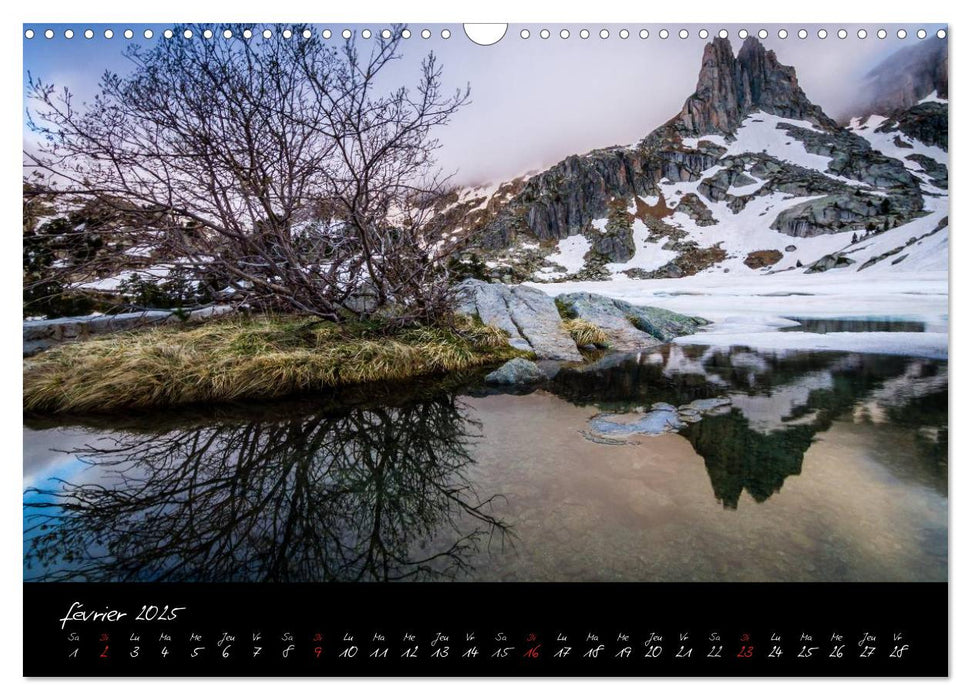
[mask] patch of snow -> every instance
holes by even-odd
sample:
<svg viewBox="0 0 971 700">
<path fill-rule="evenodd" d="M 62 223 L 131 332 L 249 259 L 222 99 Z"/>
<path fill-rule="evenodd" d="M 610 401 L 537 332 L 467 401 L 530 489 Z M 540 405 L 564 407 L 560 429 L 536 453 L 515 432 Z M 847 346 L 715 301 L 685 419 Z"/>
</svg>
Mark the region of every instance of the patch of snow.
<svg viewBox="0 0 971 700">
<path fill-rule="evenodd" d="M 138 270 L 125 270 L 113 276 L 92 281 L 78 284 L 79 288 L 95 291 L 106 292 L 113 292 L 118 291 L 122 284 L 131 280 L 133 276 L 143 281 L 157 281 L 164 280 L 169 274 L 171 267 L 167 265 L 159 265 Z"/>
<path fill-rule="evenodd" d="M 724 136 L 717 134 L 711 134 L 698 137 L 694 137 L 682 138 L 682 143 L 686 148 L 697 149 L 700 143 L 704 141 L 710 142 L 718 146 L 725 147 L 728 145 Z"/>
<path fill-rule="evenodd" d="M 144 245 L 138 245 L 129 248 L 124 251 L 124 255 L 131 257 L 142 257 L 146 258 L 151 257 L 152 253 L 156 250 L 156 246 Z"/>
<path fill-rule="evenodd" d="M 660 242 L 652 242 L 647 239 L 651 233 L 645 224 L 639 219 L 635 219 L 632 225 L 632 234 L 635 246 L 635 252 L 629 261 L 618 263 L 607 263 L 606 268 L 615 275 L 627 270 L 639 268 L 651 271 L 663 265 L 677 257 L 677 251 L 665 250 Z"/>
<path fill-rule="evenodd" d="M 789 135 L 785 130 L 777 127 L 789 125 L 820 132 L 813 124 L 804 120 L 787 119 L 759 111 L 746 118 L 736 132 L 734 141 L 729 145 L 725 156 L 740 155 L 747 153 L 763 153 L 799 166 L 824 172 L 832 159 L 825 156 L 808 153 L 802 141 Z"/>
<path fill-rule="evenodd" d="M 929 95 L 919 101 L 918 104 L 933 103 L 948 104 L 948 100 L 945 98 L 940 98 L 936 90 Z"/>
<path fill-rule="evenodd" d="M 838 273 L 838 275 L 859 274 L 858 268 L 864 263 L 898 248 L 904 248 L 900 252 L 889 256 L 862 271 L 864 275 L 872 272 L 925 272 L 938 271 L 946 274 L 948 270 L 948 253 L 949 231 L 948 225 L 932 235 L 928 235 L 948 213 L 948 197 L 924 196 L 924 206 L 928 214 L 882 233 L 863 239 L 849 248 L 853 251 L 845 253 L 857 263 L 849 267 L 830 271 L 824 274 Z M 903 255 L 908 256 L 896 264 L 892 264 Z"/>
<path fill-rule="evenodd" d="M 161 282 L 168 278 L 177 265 L 190 268 L 194 264 L 212 262 L 213 258 L 209 256 L 200 256 L 195 261 L 185 258 L 179 258 L 170 263 L 163 263 L 140 269 L 124 270 L 110 277 L 77 284 L 78 288 L 101 292 L 115 292 L 119 290 L 123 283 L 129 282 L 133 276 L 142 281 L 155 282 Z M 188 279 L 185 284 L 194 287 L 200 283 L 196 280 Z"/>
<path fill-rule="evenodd" d="M 761 188 L 765 184 L 765 180 L 761 180 L 753 176 L 749 175 L 755 182 L 751 184 L 742 186 L 733 186 L 727 189 L 727 194 L 735 196 L 744 196 L 753 194 Z"/>
<path fill-rule="evenodd" d="M 585 263 L 584 257 L 591 248 L 591 244 L 583 234 L 575 234 L 559 241 L 555 252 L 549 255 L 545 259 L 566 268 L 566 272 L 558 273 L 560 277 L 567 274 L 574 274 L 582 269 Z M 558 274 L 556 273 L 544 273 L 545 275 Z"/>
<path fill-rule="evenodd" d="M 789 119 L 759 111 L 746 118 L 735 134 L 736 138 L 729 146 L 723 157 L 748 153 L 762 153 L 798 166 L 817 171 L 832 179 L 857 187 L 870 189 L 870 185 L 834 174 L 826 172 L 832 158 L 826 156 L 813 154 L 807 151 L 803 142 L 787 133 L 784 128 L 778 127 L 793 126 L 820 133 L 824 133 L 809 121 Z"/>
<path fill-rule="evenodd" d="M 753 250 L 779 250 L 784 256 L 773 268 L 781 270 L 794 265 L 798 261 L 807 264 L 850 243 L 854 232 L 850 231 L 805 238 L 797 238 L 769 228 L 780 213 L 794 206 L 815 200 L 818 196 L 797 197 L 783 192 L 775 192 L 752 199 L 744 208 L 734 213 L 726 202 L 706 202 L 718 224 L 701 227 L 684 212 L 676 212 L 666 218 L 667 222 L 688 233 L 690 239 L 706 248 L 719 243 L 728 255 L 717 271 L 727 269 L 734 273 L 745 275 L 763 274 L 744 265 L 744 260 Z M 678 183 L 674 185 L 661 184 L 664 196 L 676 202 L 680 199 L 675 190 L 688 191 L 687 184 L 697 187 L 697 183 Z M 785 248 L 792 245 L 798 246 L 795 251 L 786 252 Z M 711 274 L 715 268 L 710 268 L 701 274 Z"/>
</svg>

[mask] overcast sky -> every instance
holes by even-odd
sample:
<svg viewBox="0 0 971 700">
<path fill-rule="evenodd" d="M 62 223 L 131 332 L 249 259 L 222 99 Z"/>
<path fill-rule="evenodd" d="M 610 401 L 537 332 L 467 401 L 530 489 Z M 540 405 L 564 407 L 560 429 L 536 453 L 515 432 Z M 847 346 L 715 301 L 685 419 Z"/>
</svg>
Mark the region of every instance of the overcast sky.
<svg viewBox="0 0 971 700">
<path fill-rule="evenodd" d="M 611 37 L 599 38 L 600 25 L 549 25 L 550 39 L 540 38 L 540 25 L 511 25 L 502 41 L 489 47 L 478 46 L 466 37 L 461 25 L 416 25 L 411 38 L 402 42 L 403 58 L 394 69 L 397 82 L 414 83 L 418 61 L 431 49 L 441 58 L 446 86 L 472 85 L 472 102 L 437 134 L 442 143 L 438 162 L 463 185 L 511 178 L 523 172 L 548 166 L 569 155 L 609 145 L 634 143 L 678 112 L 695 85 L 705 44 L 722 28 L 728 29 L 736 51 L 741 45 L 737 25 L 704 26 L 710 33 L 708 41 L 698 38 L 699 25 L 666 26 L 672 35 L 661 40 L 661 25 L 628 25 L 629 39 L 618 37 L 623 25 L 606 25 Z M 877 39 L 877 25 L 817 25 L 807 25 L 808 39 L 796 38 L 801 25 L 745 26 L 752 34 L 763 28 L 770 34 L 762 43 L 774 50 L 782 63 L 794 66 L 805 94 L 833 116 L 842 116 L 853 101 L 865 74 L 891 53 L 920 41 L 934 41 L 938 25 L 886 25 L 888 38 Z M 24 40 L 24 71 L 70 89 L 80 97 L 91 97 L 104 70 L 126 72 L 128 63 L 121 54 L 126 43 L 160 41 L 164 25 L 26 25 L 37 33 L 34 39 Z M 57 32 L 53 39 L 42 38 L 42 31 L 50 26 Z M 422 39 L 418 31 L 427 26 L 433 31 L 430 39 Z M 90 26 L 96 33 L 93 39 L 84 39 L 81 32 Z M 129 26 L 137 38 L 126 41 L 121 33 Z M 689 29 L 689 39 L 678 39 L 676 29 Z M 923 26 L 929 37 L 919 41 L 915 32 Z M 855 32 L 862 27 L 869 33 L 867 39 L 858 39 Z M 147 27 L 155 31 L 150 41 L 141 37 Z M 847 39 L 836 38 L 840 27 L 850 32 Z M 788 30 L 788 39 L 778 39 L 780 26 Z M 102 34 L 110 26 L 115 36 L 108 41 Z M 76 32 L 73 39 L 63 38 L 68 27 Z M 441 39 L 441 29 L 447 26 L 452 36 Z M 822 27 L 829 33 L 823 40 L 815 33 Z M 902 27 L 908 34 L 902 41 L 895 34 Z M 578 35 L 583 27 L 591 32 L 586 40 Z M 520 38 L 522 28 L 530 30 L 530 39 Z M 559 38 L 563 28 L 571 32 L 568 39 Z M 649 32 L 648 39 L 639 38 L 642 28 Z"/>
</svg>

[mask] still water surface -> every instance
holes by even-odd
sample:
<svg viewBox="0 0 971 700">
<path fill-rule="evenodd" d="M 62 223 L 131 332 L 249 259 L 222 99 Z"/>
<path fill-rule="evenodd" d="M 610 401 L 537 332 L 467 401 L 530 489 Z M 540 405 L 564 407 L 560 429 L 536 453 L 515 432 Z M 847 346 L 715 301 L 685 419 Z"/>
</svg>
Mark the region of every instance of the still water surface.
<svg viewBox="0 0 971 700">
<path fill-rule="evenodd" d="M 258 405 L 176 410 L 148 417 L 25 420 L 24 575 L 26 580 L 302 581 L 423 579 L 557 581 L 943 581 L 947 579 L 947 362 L 908 357 L 814 352 L 758 352 L 747 349 L 673 345 L 634 355 L 612 355 L 584 368 L 564 369 L 544 388 L 521 394 L 493 393 L 478 378 L 331 398 Z M 732 402 L 661 433 L 644 429 L 658 401 L 676 408 L 703 398 Z M 594 429 L 606 423 L 628 427 L 608 436 Z"/>
</svg>

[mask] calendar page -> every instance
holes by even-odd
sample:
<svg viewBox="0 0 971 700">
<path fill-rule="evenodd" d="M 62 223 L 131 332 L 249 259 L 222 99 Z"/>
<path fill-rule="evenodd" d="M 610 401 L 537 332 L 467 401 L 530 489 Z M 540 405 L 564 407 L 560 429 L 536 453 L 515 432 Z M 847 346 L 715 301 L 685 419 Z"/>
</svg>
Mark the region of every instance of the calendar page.
<svg viewBox="0 0 971 700">
<path fill-rule="evenodd" d="M 943 24 L 27 24 L 23 26 L 23 519 L 24 676 L 632 676 L 948 676 L 948 392 L 949 284 L 948 27 Z"/>
</svg>

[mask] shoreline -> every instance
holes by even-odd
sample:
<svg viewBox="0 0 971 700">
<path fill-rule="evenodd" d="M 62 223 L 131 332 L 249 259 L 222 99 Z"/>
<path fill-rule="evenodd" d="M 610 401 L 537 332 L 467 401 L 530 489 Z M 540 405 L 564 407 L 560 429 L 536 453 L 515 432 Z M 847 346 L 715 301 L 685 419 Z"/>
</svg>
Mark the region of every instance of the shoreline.
<svg viewBox="0 0 971 700">
<path fill-rule="evenodd" d="M 502 330 L 459 317 L 452 328 L 438 327 L 388 328 L 376 323 L 335 324 L 304 317 L 264 317 L 224 319 L 177 327 L 173 326 L 111 334 L 57 346 L 23 361 L 23 411 L 36 414 L 106 413 L 197 404 L 217 404 L 245 400 L 263 400 L 369 384 L 406 381 L 489 366 L 528 354 L 509 345 Z"/>
</svg>

